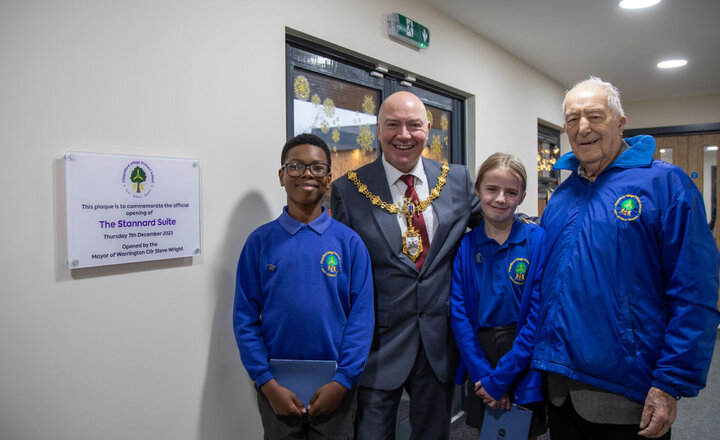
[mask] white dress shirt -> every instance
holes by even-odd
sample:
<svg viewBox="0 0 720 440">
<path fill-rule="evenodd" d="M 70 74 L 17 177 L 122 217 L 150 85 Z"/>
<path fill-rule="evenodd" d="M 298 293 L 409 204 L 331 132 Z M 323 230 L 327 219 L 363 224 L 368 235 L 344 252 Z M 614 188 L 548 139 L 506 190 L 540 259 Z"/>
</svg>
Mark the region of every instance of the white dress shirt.
<svg viewBox="0 0 720 440">
<path fill-rule="evenodd" d="M 404 173 L 400 171 L 386 161 L 383 154 L 382 162 L 387 180 L 391 191 L 393 202 L 399 206 L 403 205 L 404 196 L 407 186 L 400 178 L 402 175 L 409 174 L 415 176 L 415 190 L 420 201 L 426 200 L 429 196 L 430 191 L 426 174 L 424 170 L 423 163 L 421 158 L 413 169 L 409 173 Z M 430 243 L 432 243 L 437 224 L 432 203 L 427 209 L 422 212 L 425 222 Z M 402 213 L 398 213 L 398 223 L 403 234 L 407 229 L 406 219 Z"/>
</svg>

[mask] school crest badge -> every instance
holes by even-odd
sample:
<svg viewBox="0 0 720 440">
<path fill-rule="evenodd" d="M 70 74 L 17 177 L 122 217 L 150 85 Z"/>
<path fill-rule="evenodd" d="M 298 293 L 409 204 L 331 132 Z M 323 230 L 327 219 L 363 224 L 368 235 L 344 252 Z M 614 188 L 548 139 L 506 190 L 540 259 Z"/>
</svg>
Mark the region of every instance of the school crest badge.
<svg viewBox="0 0 720 440">
<path fill-rule="evenodd" d="M 339 273 L 340 265 L 340 258 L 337 252 L 329 251 L 322 255 L 321 262 L 321 269 L 327 276 L 334 277 Z"/>
<path fill-rule="evenodd" d="M 508 274 L 512 282 L 519 285 L 524 285 L 526 281 L 527 274 L 529 267 L 529 261 L 525 258 L 517 258 L 511 262 L 508 270 Z"/>
<path fill-rule="evenodd" d="M 614 213 L 620 220 L 627 221 L 631 221 L 635 220 L 641 215 L 642 205 L 640 198 L 636 195 L 626 194 L 617 200 L 614 206 Z"/>
</svg>

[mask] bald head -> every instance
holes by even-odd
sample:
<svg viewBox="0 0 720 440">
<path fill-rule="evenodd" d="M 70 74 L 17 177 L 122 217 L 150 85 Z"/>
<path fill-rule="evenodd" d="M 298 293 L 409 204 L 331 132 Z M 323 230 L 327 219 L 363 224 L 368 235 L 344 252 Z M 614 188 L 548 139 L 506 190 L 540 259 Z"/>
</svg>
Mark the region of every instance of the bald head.
<svg viewBox="0 0 720 440">
<path fill-rule="evenodd" d="M 408 109 L 417 109 L 418 113 L 422 114 L 425 122 L 427 122 L 427 112 L 423 103 L 417 96 L 412 93 L 405 91 L 400 91 L 392 94 L 384 100 L 380 107 L 378 115 L 378 119 L 381 120 L 386 113 L 396 108 L 401 107 Z"/>
<path fill-rule="evenodd" d="M 378 139 L 386 161 L 402 172 L 409 172 L 418 162 L 427 142 L 430 127 L 425 106 L 417 96 L 409 92 L 401 91 L 389 96 L 380 106 L 377 125 Z"/>
</svg>

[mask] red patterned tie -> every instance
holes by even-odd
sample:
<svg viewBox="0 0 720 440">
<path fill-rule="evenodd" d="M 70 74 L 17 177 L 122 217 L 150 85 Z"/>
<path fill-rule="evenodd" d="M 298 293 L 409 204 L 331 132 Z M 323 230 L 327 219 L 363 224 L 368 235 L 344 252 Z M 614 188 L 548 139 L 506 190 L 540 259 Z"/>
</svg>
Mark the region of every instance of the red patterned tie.
<svg viewBox="0 0 720 440">
<path fill-rule="evenodd" d="M 426 256 L 430 246 L 426 225 L 422 212 L 417 209 L 412 218 L 412 224 L 418 231 L 422 240 L 422 252 L 415 262 L 415 264 L 419 271 L 421 270 Z M 419 199 L 415 190 L 414 183 L 414 175 L 404 174 L 400 178 L 407 186 L 404 196 L 414 202 L 416 207 L 419 203 Z"/>
</svg>

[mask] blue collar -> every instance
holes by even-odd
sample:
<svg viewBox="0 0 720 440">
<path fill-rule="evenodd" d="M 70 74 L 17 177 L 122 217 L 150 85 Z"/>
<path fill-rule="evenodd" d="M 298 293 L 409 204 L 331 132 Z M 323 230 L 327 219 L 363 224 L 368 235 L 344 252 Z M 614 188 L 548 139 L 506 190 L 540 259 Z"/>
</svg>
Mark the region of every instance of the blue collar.
<svg viewBox="0 0 720 440">
<path fill-rule="evenodd" d="M 640 135 L 633 137 L 624 139 L 623 142 L 627 144 L 628 148 L 618 156 L 618 158 L 605 169 L 609 169 L 614 167 L 623 168 L 645 167 L 650 165 L 653 159 L 653 155 L 655 150 L 655 141 L 653 137 L 646 135 Z M 578 173 L 579 162 L 575 157 L 573 153 L 569 152 L 560 157 L 552 169 L 561 170 L 569 170 L 575 173 Z"/>
<path fill-rule="evenodd" d="M 502 245 L 513 244 L 518 244 L 524 242 L 526 239 L 526 228 L 522 228 L 523 220 L 515 216 L 508 239 Z M 495 242 L 495 240 L 488 237 L 484 229 L 485 218 L 483 218 L 480 225 L 475 228 L 479 230 L 475 236 L 475 244 L 479 245 L 483 245 L 491 242 Z"/>
<path fill-rule="evenodd" d="M 320 235 L 322 235 L 328 228 L 332 220 L 324 206 L 322 206 L 322 213 L 314 220 L 307 224 L 301 222 L 290 216 L 287 212 L 287 206 L 285 206 L 282 213 L 277 219 L 280 224 L 286 231 L 292 235 L 294 235 L 301 229 L 306 226 L 310 228 Z"/>
</svg>

